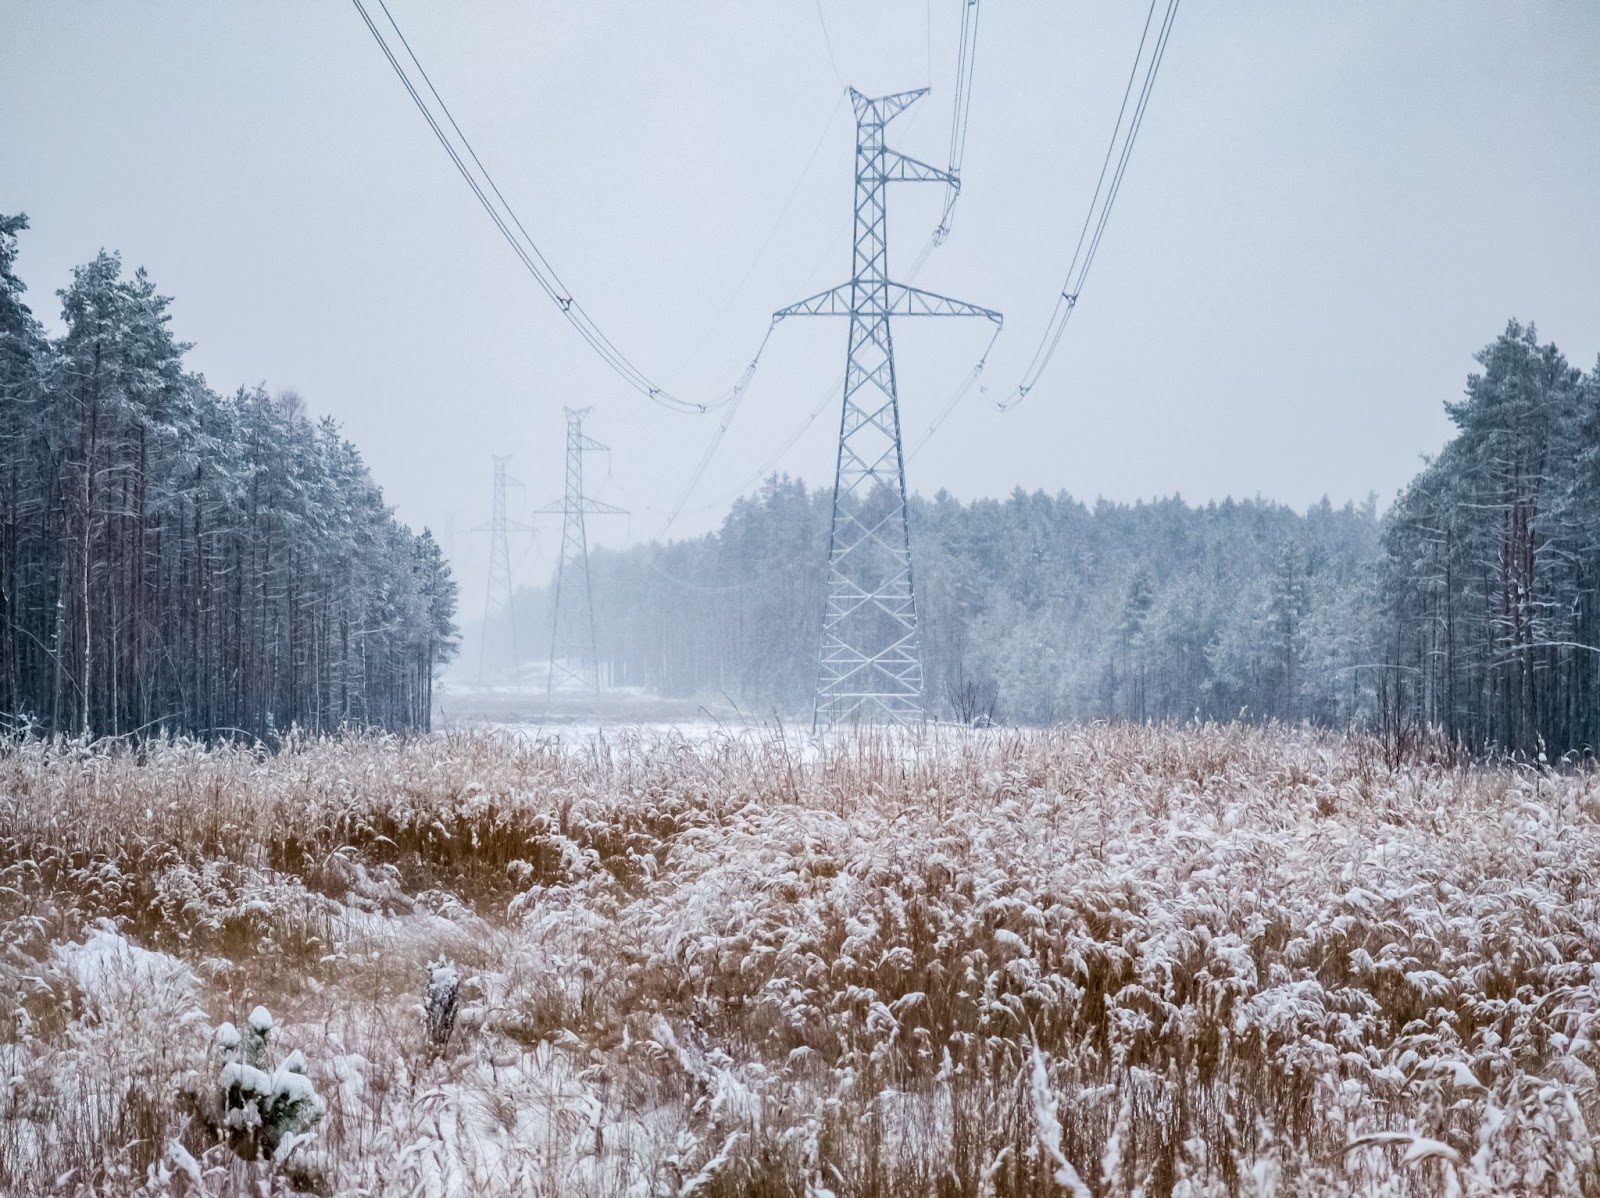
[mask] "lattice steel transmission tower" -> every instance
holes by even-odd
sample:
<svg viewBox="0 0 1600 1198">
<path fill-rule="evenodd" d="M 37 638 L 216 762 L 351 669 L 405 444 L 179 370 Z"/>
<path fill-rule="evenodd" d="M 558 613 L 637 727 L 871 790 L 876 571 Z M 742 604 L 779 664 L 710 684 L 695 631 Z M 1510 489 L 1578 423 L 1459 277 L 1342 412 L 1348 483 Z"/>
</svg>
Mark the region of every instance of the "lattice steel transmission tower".
<svg viewBox="0 0 1600 1198">
<path fill-rule="evenodd" d="M 849 91 L 857 119 L 853 271 L 851 280 L 776 312 L 773 320 L 802 315 L 849 316 L 850 327 L 829 545 L 827 594 L 820 648 L 814 726 L 853 718 L 913 723 L 924 718 L 924 682 L 918 633 L 900 423 L 890 316 L 973 316 L 1002 324 L 999 312 L 891 281 L 888 275 L 886 191 L 888 183 L 920 181 L 959 187 L 958 177 L 886 147 L 884 125 L 927 92 L 926 88 L 875 98 Z"/>
<path fill-rule="evenodd" d="M 588 690 L 598 691 L 600 682 L 585 517 L 589 514 L 626 514 L 627 510 L 584 495 L 583 458 L 588 452 L 609 452 L 609 447 L 582 433 L 582 422 L 591 409 L 567 409 L 565 494 L 563 500 L 535 509 L 535 513 L 563 516 L 562 544 L 556 580 L 550 663 L 547 681 L 547 696 L 553 691 L 559 674 L 562 681 L 574 681 Z"/>
<path fill-rule="evenodd" d="M 494 467 L 493 502 L 490 524 L 474 527 L 473 532 L 489 532 L 490 546 L 488 575 L 478 668 L 478 685 L 483 683 L 484 660 L 491 627 L 491 616 L 504 613 L 508 626 L 513 670 L 520 662 L 514 608 L 509 539 L 510 531 L 533 533 L 532 526 L 507 518 L 506 487 L 524 485 L 507 474 L 506 465 L 512 455 L 492 455 Z"/>
</svg>

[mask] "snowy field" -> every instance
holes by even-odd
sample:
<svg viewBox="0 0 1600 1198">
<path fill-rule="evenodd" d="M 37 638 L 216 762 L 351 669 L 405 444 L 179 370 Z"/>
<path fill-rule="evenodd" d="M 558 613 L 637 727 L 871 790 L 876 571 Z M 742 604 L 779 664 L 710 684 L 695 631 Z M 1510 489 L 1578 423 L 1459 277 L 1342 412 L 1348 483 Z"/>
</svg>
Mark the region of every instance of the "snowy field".
<svg viewBox="0 0 1600 1198">
<path fill-rule="evenodd" d="M 485 723 L 474 726 L 471 731 L 506 738 L 522 749 L 561 751 L 587 757 L 601 752 L 621 759 L 643 753 L 668 753 L 687 748 L 696 752 L 735 746 L 760 754 L 783 752 L 795 759 L 812 762 L 847 749 L 861 739 L 855 727 L 814 730 L 807 721 L 763 722 L 701 718 L 640 723 L 577 717 L 554 722 Z M 870 738 L 874 750 L 913 765 L 957 757 L 985 739 L 1003 733 L 929 721 L 921 726 L 875 728 Z"/>
<path fill-rule="evenodd" d="M 698 748 L 735 742 L 769 751 L 781 743 L 790 754 L 812 760 L 830 745 L 857 739 L 853 727 L 815 730 L 809 718 L 739 710 L 727 704 L 662 698 L 635 688 L 611 688 L 598 692 L 558 691 L 548 697 L 540 687 L 507 686 L 451 690 L 436 707 L 437 726 L 455 732 L 485 733 L 514 740 L 520 747 L 556 749 L 585 756 L 600 751 L 619 755 L 642 750 L 668 751 L 685 744 Z M 988 733 L 964 725 L 931 721 L 914 728 L 879 728 L 872 738 L 875 751 L 887 749 L 908 758 L 956 752 Z"/>
<path fill-rule="evenodd" d="M 924 747 L 862 733 L 798 745 L 793 736 L 607 732 L 605 746 L 492 732 L 293 746 L 276 756 L 175 746 L 106 754 L 29 745 L 0 755 L 0 1186 L 8 1194 L 702 1195 L 974 1195 L 1564 1194 L 1600 1192 L 1587 1126 L 1600 1110 L 1594 1019 L 1600 1010 L 1600 775 L 1511 765 L 1469 770 L 1420 759 L 1392 766 L 1372 741 L 1273 729 L 1093 727 L 939 735 Z"/>
</svg>

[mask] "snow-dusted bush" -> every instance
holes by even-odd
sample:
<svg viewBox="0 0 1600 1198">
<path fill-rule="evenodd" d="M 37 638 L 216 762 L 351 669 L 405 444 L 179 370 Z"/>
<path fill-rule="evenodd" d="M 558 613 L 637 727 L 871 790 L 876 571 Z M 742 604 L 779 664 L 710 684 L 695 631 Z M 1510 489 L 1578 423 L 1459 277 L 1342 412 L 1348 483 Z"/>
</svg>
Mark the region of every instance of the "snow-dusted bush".
<svg viewBox="0 0 1600 1198">
<path fill-rule="evenodd" d="M 296 1049 L 275 1065 L 271 1042 L 275 1030 L 271 1014 L 259 1004 L 250 1012 L 243 1034 L 227 1021 L 218 1027 L 215 1038 L 223 1062 L 215 1085 L 216 1125 L 236 1155 L 247 1161 L 264 1159 L 278 1165 L 311 1136 L 326 1110 L 307 1074 L 306 1057 Z"/>
<path fill-rule="evenodd" d="M 447 959 L 442 958 L 429 964 L 427 981 L 424 991 L 424 1021 L 429 1040 L 438 1049 L 447 1044 L 455 1028 L 458 1010 L 462 977 L 460 970 Z"/>
</svg>

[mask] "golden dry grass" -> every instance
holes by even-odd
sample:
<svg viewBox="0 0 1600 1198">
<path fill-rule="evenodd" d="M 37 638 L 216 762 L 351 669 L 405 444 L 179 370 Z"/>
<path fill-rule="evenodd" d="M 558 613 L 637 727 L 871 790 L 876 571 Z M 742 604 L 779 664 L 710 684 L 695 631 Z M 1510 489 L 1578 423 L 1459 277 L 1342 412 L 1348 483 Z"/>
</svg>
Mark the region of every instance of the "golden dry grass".
<svg viewBox="0 0 1600 1198">
<path fill-rule="evenodd" d="M 308 1059 L 327 1117 L 289 1165 L 333 1191 L 377 1194 L 1038 1195 L 1072 1192 L 1064 1160 L 1092 1194 L 1600 1193 L 1586 1127 L 1596 1112 L 1594 1021 L 1600 984 L 1600 796 L 1593 770 L 1387 762 L 1381 746 L 1362 739 L 1266 728 L 1092 726 L 906 738 L 861 731 L 816 747 L 778 734 L 557 745 L 482 735 L 311 742 L 271 757 L 240 749 L 15 746 L 0 757 L 0 906 L 6 994 L 0 1013 L 0 1187 L 10 1192 L 228 1194 L 287 1184 L 288 1169 L 239 1162 L 211 1140 L 197 1111 L 217 1069 L 209 1028 L 264 1001 Z M 462 1020 L 442 1052 L 425 1041 L 418 998 L 433 958 L 463 966 Z"/>
</svg>

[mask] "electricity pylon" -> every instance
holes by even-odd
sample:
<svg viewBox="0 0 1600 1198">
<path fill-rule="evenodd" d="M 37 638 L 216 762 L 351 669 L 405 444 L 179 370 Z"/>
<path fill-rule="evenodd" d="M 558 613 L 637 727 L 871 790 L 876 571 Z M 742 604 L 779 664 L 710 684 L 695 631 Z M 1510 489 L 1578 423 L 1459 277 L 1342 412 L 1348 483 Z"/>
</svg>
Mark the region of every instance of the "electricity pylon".
<svg viewBox="0 0 1600 1198">
<path fill-rule="evenodd" d="M 493 504 L 490 524 L 474 527 L 473 532 L 489 532 L 490 546 L 488 575 L 478 668 L 478 684 L 482 686 L 485 653 L 491 625 L 491 616 L 504 612 L 509 629 L 513 671 L 520 661 L 513 601 L 513 588 L 508 534 L 512 531 L 532 533 L 532 526 L 507 518 L 506 492 L 507 486 L 522 486 L 521 482 L 507 475 L 506 465 L 512 455 L 492 455 L 494 464 Z"/>
<path fill-rule="evenodd" d="M 563 518 L 562 545 L 556 580 L 550 662 L 547 680 L 547 698 L 555 686 L 557 673 L 591 691 L 599 690 L 599 670 L 585 520 L 586 514 L 627 514 L 625 509 L 585 496 L 583 478 L 583 455 L 588 452 L 609 452 L 609 447 L 582 433 L 582 421 L 591 409 L 565 408 L 567 427 L 565 494 L 563 500 L 535 510 L 535 514 L 560 514 Z"/>
<path fill-rule="evenodd" d="M 886 190 L 891 182 L 937 182 L 959 189 L 958 177 L 886 147 L 883 127 L 926 92 L 925 88 L 872 99 L 850 89 L 857 121 L 853 269 L 852 279 L 774 313 L 774 322 L 790 316 L 849 316 L 849 338 L 829 545 L 827 594 L 821 639 L 813 726 L 854 719 L 912 723 L 924 718 L 924 679 L 919 647 L 899 408 L 889 316 L 975 316 L 1001 325 L 999 312 L 891 281 L 888 276 Z"/>
</svg>

